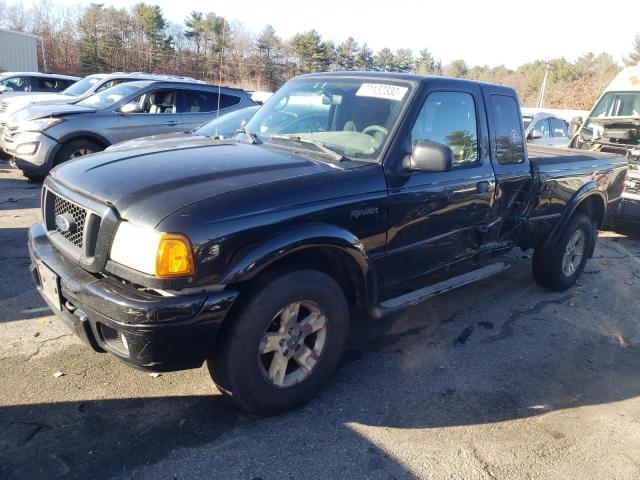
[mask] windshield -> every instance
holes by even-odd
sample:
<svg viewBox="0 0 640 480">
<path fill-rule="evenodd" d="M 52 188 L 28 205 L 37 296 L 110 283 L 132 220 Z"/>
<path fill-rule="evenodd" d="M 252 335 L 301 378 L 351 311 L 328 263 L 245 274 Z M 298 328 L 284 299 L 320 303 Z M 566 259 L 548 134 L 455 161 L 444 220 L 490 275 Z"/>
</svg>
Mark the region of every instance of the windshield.
<svg viewBox="0 0 640 480">
<path fill-rule="evenodd" d="M 523 122 L 525 131 L 529 126 L 531 123 L 533 119 L 533 117 L 529 116 L 523 116 Z"/>
<path fill-rule="evenodd" d="M 234 136 L 244 120 L 248 120 L 252 117 L 258 108 L 259 107 L 248 107 L 224 114 L 221 114 L 218 118 L 206 123 L 194 131 L 194 135 L 211 136 L 217 135 L 223 138 L 230 138 Z"/>
<path fill-rule="evenodd" d="M 594 108 L 590 116 L 585 124 L 585 128 L 591 128 L 593 119 L 607 117 L 640 117 L 640 92 L 606 92 Z"/>
<path fill-rule="evenodd" d="M 246 125 L 247 130 L 254 133 L 260 141 L 319 152 L 325 147 L 346 157 L 376 160 L 410 95 L 410 84 L 392 80 L 333 78 L 293 79 L 274 94 Z"/>
<path fill-rule="evenodd" d="M 76 103 L 76 105 L 99 109 L 103 109 L 111 106 L 140 89 L 142 87 L 128 83 L 123 83 L 90 96 Z"/>
<path fill-rule="evenodd" d="M 71 96 L 80 96 L 84 94 L 88 91 L 95 85 L 102 80 L 103 77 L 90 76 L 76 82 L 61 92 L 61 94 Z"/>
</svg>

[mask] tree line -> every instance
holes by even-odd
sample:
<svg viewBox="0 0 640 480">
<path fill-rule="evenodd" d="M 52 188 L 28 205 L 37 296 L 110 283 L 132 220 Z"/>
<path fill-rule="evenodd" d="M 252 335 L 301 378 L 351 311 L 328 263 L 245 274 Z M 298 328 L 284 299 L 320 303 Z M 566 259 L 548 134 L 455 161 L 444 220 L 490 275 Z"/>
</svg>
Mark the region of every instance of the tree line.
<svg viewBox="0 0 640 480">
<path fill-rule="evenodd" d="M 123 71 L 139 71 L 180 75 L 255 90 L 273 90 L 295 75 L 328 70 L 358 70 L 404 72 L 451 76 L 507 85 L 516 89 L 524 106 L 536 106 L 545 69 L 551 64 L 544 107 L 588 109 L 621 67 L 609 53 L 586 54 L 572 62 L 562 58 L 530 62 L 513 69 L 502 66 L 469 66 L 462 58 L 443 65 L 427 47 L 416 53 L 412 50 L 383 48 L 377 51 L 349 36 L 339 43 L 326 39 L 316 30 L 298 33 L 289 39 L 282 39 L 270 24 L 258 33 L 247 32 L 242 25 L 210 12 L 194 11 L 179 23 L 167 19 L 159 6 L 139 2 L 131 8 L 116 8 L 97 3 L 66 9 L 56 5 L 52 0 L 44 0 L 29 7 L 16 1 L 0 0 L 0 27 L 32 33 L 40 37 L 39 48 L 40 68 L 53 72 L 82 75 L 100 72 Z M 640 34 L 624 63 L 633 64 L 640 62 Z"/>
</svg>

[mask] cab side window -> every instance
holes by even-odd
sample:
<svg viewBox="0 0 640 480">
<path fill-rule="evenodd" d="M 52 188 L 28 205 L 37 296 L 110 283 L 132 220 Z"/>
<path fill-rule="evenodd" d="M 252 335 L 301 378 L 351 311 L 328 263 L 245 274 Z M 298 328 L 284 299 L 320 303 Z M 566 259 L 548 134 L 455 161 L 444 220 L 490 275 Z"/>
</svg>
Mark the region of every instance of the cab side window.
<svg viewBox="0 0 640 480">
<path fill-rule="evenodd" d="M 479 161 L 475 102 L 471 94 L 462 92 L 433 92 L 427 98 L 418 116 L 411 132 L 411 143 L 412 149 L 418 141 L 430 141 L 446 145 L 453 150 L 454 166 L 470 164 Z"/>
<path fill-rule="evenodd" d="M 493 119 L 494 131 L 492 141 L 495 158 L 500 165 L 517 164 L 524 162 L 525 154 L 522 130 L 522 122 L 518 111 L 518 107 L 515 99 L 509 95 L 492 95 L 490 100 Z"/>
</svg>

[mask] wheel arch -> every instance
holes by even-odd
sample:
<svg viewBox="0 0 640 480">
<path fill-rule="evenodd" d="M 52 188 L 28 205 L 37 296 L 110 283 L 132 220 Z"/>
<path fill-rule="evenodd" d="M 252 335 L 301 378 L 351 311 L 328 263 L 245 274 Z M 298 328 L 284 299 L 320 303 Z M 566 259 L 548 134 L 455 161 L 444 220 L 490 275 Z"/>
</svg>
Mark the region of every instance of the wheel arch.
<svg viewBox="0 0 640 480">
<path fill-rule="evenodd" d="M 362 244 L 356 236 L 341 227 L 323 224 L 316 224 L 295 228 L 272 237 L 250 251 L 233 263 L 221 277 L 220 284 L 233 285 L 246 283 L 265 273 L 277 269 L 296 268 L 315 268 L 332 276 L 340 285 L 353 302 L 364 307 L 375 304 L 377 297 L 375 269 Z"/>
<path fill-rule="evenodd" d="M 599 189 L 595 181 L 586 184 L 578 190 L 567 204 L 562 215 L 544 245 L 545 249 L 556 245 L 567 224 L 576 213 L 583 213 L 587 215 L 595 225 L 595 229 L 600 229 L 604 225 L 607 201 L 605 192 Z"/>
<path fill-rule="evenodd" d="M 89 131 L 79 131 L 72 134 L 67 135 L 59 140 L 59 143 L 63 145 L 68 143 L 72 141 L 82 140 L 86 140 L 94 142 L 100 144 L 104 148 L 110 147 L 111 143 L 107 138 L 95 132 Z"/>
</svg>

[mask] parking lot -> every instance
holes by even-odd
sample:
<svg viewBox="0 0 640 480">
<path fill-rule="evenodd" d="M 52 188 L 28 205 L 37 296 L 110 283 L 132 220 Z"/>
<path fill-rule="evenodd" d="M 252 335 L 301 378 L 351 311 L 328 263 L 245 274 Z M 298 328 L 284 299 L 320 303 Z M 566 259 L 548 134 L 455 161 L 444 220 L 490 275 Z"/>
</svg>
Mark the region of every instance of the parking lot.
<svg viewBox="0 0 640 480">
<path fill-rule="evenodd" d="M 55 478 L 237 478 L 241 479 L 356 478 L 412 478 L 509 479 L 532 478 L 631 479 L 640 477 L 640 337 L 638 299 L 640 292 L 640 233 L 636 230 L 601 232 L 599 244 L 578 285 L 560 294 L 537 287 L 530 275 L 530 252 L 514 251 L 508 258 L 511 268 L 493 278 L 437 298 L 384 321 L 374 321 L 359 313 L 354 316 L 348 353 L 335 379 L 311 402 L 297 411 L 268 419 L 248 417 L 230 408 L 210 381 L 206 368 L 154 376 L 128 368 L 107 354 L 96 354 L 79 343 L 49 312 L 33 286 L 28 269 L 27 228 L 39 219 L 40 185 L 28 183 L 5 162 L 0 162 L 0 259 L 0 443 L 0 477 L 10 479 Z"/>
</svg>

